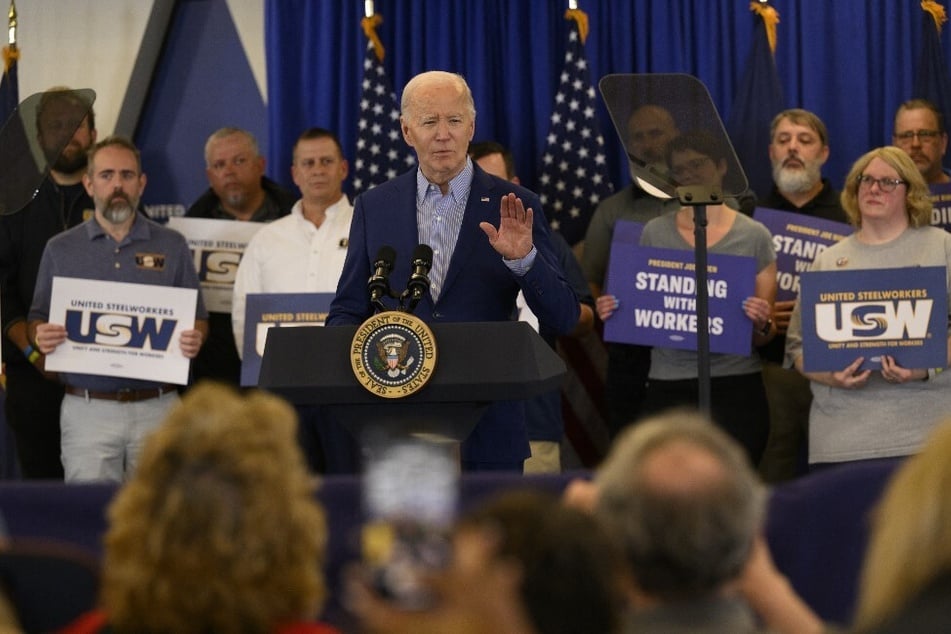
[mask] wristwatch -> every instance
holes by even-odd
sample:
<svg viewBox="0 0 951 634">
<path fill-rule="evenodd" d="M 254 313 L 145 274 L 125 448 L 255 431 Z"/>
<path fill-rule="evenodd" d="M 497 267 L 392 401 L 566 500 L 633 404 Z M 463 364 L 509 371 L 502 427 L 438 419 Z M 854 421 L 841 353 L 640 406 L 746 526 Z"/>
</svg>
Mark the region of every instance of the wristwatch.
<svg viewBox="0 0 951 634">
<path fill-rule="evenodd" d="M 757 333 L 764 337 L 768 337 L 772 329 L 773 324 L 773 320 L 770 318 L 768 318 L 763 327 Z"/>
</svg>

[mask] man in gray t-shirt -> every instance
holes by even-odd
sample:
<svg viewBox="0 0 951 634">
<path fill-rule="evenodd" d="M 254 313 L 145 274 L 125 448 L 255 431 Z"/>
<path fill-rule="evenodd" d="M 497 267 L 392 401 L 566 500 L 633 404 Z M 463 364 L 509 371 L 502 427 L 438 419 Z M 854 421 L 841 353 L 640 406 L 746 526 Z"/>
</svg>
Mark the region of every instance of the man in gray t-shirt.
<svg viewBox="0 0 951 634">
<path fill-rule="evenodd" d="M 53 238 L 46 246 L 40 265 L 28 326 L 30 340 L 41 354 L 48 355 L 68 339 L 65 324 L 49 323 L 53 277 L 67 277 L 198 289 L 198 279 L 186 241 L 179 233 L 155 223 L 136 212 L 147 179 L 141 171 L 139 152 L 131 142 L 121 137 L 109 137 L 92 148 L 83 182 L 96 207 L 93 218 Z M 144 438 L 161 423 L 169 409 L 178 401 L 176 386 L 154 381 L 71 372 L 62 374 L 66 392 L 61 409 L 61 448 L 66 481 L 105 480 L 120 482 L 134 469 Z M 207 332 L 207 313 L 198 293 L 194 327 L 182 331 L 177 342 L 182 355 L 190 360 L 196 356 Z"/>
</svg>

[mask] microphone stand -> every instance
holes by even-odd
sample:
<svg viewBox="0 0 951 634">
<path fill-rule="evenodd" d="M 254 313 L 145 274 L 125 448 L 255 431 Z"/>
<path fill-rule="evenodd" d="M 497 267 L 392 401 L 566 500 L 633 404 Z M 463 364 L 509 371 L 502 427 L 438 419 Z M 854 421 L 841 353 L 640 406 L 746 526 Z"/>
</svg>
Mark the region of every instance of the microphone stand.
<svg viewBox="0 0 951 634">
<path fill-rule="evenodd" d="M 718 205 L 724 203 L 721 188 L 701 185 L 676 187 L 676 193 L 681 205 L 693 208 L 694 232 L 695 244 L 694 248 L 696 287 L 698 390 L 698 409 L 709 416 L 711 408 L 710 362 L 709 307 L 708 273 L 707 260 L 707 221 L 706 209 L 707 205 Z"/>
</svg>

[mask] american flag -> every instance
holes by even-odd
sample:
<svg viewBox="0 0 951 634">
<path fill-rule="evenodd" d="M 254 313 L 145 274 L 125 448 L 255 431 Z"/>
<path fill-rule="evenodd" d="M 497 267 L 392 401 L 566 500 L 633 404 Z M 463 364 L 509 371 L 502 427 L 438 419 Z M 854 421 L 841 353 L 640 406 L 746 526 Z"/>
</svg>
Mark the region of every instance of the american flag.
<svg viewBox="0 0 951 634">
<path fill-rule="evenodd" d="M 943 116 L 946 126 L 951 117 L 951 81 L 943 55 L 940 39 L 940 30 L 947 19 L 946 13 L 943 6 L 935 2 L 921 2 L 922 13 L 922 42 L 913 84 L 912 97 L 926 99 L 935 104 Z M 946 155 L 943 164 L 948 167 L 950 157 Z"/>
<path fill-rule="evenodd" d="M 775 9 L 764 2 L 755 2 L 749 7 L 756 14 L 753 43 L 746 61 L 746 66 L 736 93 L 727 124 L 727 129 L 736 153 L 748 180 L 749 187 L 755 192 L 764 196 L 770 192 L 773 185 L 772 164 L 766 159 L 765 150 L 770 144 L 770 127 L 773 117 L 785 108 L 782 87 L 774 59 L 775 31 L 779 16 Z"/>
<path fill-rule="evenodd" d="M 574 245 L 583 239 L 591 216 L 599 201 L 612 193 L 613 188 L 608 177 L 604 141 L 596 115 L 595 102 L 596 94 L 591 81 L 583 44 L 587 31 L 587 16 L 581 10 L 571 9 L 565 14 L 570 23 L 565 61 L 555 99 L 539 181 L 539 193 L 552 229 L 561 233 L 568 243 Z M 609 442 L 604 405 L 604 381 L 607 362 L 605 349 L 598 333 L 590 333 L 581 338 L 561 337 L 558 343 L 558 351 L 565 360 L 568 372 L 562 385 L 562 412 L 565 428 L 563 463 L 566 468 L 577 466 L 594 467 L 606 453 Z"/>
<path fill-rule="evenodd" d="M 599 200 L 610 195 L 613 190 L 607 172 L 604 142 L 596 115 L 595 96 L 577 20 L 571 21 L 564 66 L 555 98 L 539 180 L 539 194 L 552 228 L 562 234 L 569 244 L 574 245 L 583 239 L 591 216 Z"/>
<path fill-rule="evenodd" d="M 411 149 L 403 142 L 399 120 L 399 107 L 381 59 L 377 55 L 372 41 L 368 43 L 364 64 L 364 75 L 361 88 L 360 113 L 353 185 L 354 193 L 358 194 L 390 179 L 414 165 L 416 161 Z"/>
</svg>

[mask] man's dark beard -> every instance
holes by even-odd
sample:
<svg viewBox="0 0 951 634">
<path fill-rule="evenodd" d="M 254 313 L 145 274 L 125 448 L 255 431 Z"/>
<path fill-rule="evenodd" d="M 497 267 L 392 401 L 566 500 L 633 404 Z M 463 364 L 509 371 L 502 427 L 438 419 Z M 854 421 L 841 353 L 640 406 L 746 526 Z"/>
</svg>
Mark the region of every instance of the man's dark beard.
<svg viewBox="0 0 951 634">
<path fill-rule="evenodd" d="M 47 151 L 47 161 L 51 162 L 51 169 L 62 174 L 72 174 L 85 169 L 88 163 L 86 152 L 80 151 L 70 156 L 62 151 L 57 157 L 50 157 L 50 153 Z M 51 158 L 55 160 L 50 161 Z"/>
</svg>

